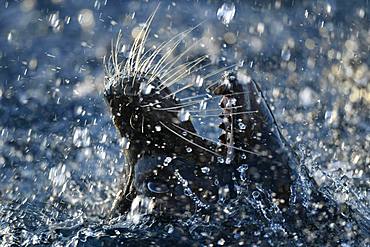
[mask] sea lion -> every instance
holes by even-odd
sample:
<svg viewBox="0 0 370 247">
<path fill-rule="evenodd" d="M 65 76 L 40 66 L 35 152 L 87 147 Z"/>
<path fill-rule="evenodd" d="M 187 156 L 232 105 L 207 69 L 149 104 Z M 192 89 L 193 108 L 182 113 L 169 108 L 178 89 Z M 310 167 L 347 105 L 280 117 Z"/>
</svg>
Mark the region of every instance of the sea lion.
<svg viewBox="0 0 370 247">
<path fill-rule="evenodd" d="M 270 109 L 257 83 L 252 80 L 248 81 L 238 79 L 235 71 L 226 72 L 220 81 L 208 88 L 209 94 L 221 98 L 220 105 L 222 122 L 220 126 L 222 134 L 218 143 L 199 134 L 190 118 L 182 119 L 178 113 L 184 107 L 175 96 L 177 92 L 169 89 L 175 82 L 168 83 L 170 77 L 179 78 L 174 71 L 167 69 L 165 73 L 159 73 L 166 65 L 151 65 L 160 52 L 154 51 L 149 55 L 144 48 L 153 14 L 132 45 L 129 58 L 119 61 L 118 53 L 120 41 L 120 35 L 106 67 L 105 88 L 104 95 L 111 109 L 113 121 L 121 136 L 127 140 L 129 144 L 124 153 L 127 162 L 125 183 L 118 193 L 112 209 L 112 215 L 128 212 L 134 197 L 141 196 L 152 198 L 155 204 L 154 211 L 161 215 L 183 216 L 198 210 L 211 210 L 217 203 L 236 196 L 236 187 L 246 180 L 252 190 L 260 187 L 272 193 L 274 200 L 282 209 L 289 204 L 290 188 L 295 178 L 293 167 L 297 164 L 280 132 Z M 198 58 L 186 65 L 193 66 L 199 64 L 202 59 Z M 166 61 L 165 54 L 159 63 Z"/>
</svg>

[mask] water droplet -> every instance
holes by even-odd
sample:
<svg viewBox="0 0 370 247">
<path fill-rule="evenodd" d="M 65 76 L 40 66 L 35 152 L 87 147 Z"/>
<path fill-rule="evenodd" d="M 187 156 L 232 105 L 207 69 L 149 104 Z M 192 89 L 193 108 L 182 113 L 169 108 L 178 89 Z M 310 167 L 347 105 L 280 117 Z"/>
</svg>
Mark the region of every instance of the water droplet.
<svg viewBox="0 0 370 247">
<path fill-rule="evenodd" d="M 130 146 L 130 142 L 128 138 L 123 137 L 120 141 L 120 146 L 124 149 L 128 149 Z"/>
<path fill-rule="evenodd" d="M 197 75 L 196 77 L 195 84 L 197 87 L 201 87 L 203 84 L 204 80 L 201 76 Z"/>
<path fill-rule="evenodd" d="M 246 174 L 248 169 L 248 165 L 246 164 L 242 164 L 244 165 L 239 166 L 237 170 L 240 172 L 240 178 L 242 181 L 246 181 L 247 179 L 247 174 Z"/>
<path fill-rule="evenodd" d="M 206 174 L 210 172 L 210 168 L 208 167 L 203 167 L 202 166 L 201 171 Z"/>
<path fill-rule="evenodd" d="M 165 166 L 169 164 L 172 160 L 172 158 L 170 157 L 166 157 L 164 161 L 164 164 Z"/>
<path fill-rule="evenodd" d="M 181 122 L 188 121 L 190 117 L 190 115 L 189 111 L 183 109 L 182 108 L 178 114 L 178 117 Z"/>
<path fill-rule="evenodd" d="M 258 199 L 260 196 L 260 192 L 258 191 L 254 191 L 253 190 L 252 195 L 254 199 Z"/>
<path fill-rule="evenodd" d="M 258 23 L 257 26 L 257 31 L 260 35 L 264 32 L 265 28 L 264 23 Z"/>
<path fill-rule="evenodd" d="M 329 4 L 326 5 L 326 10 L 329 15 L 332 11 L 332 6 Z"/>
<path fill-rule="evenodd" d="M 222 21 L 222 22 L 224 25 L 228 25 L 232 20 L 234 18 L 235 12 L 236 11 L 234 3 L 228 4 L 229 3 L 224 3 L 217 11 L 217 18 Z"/>
<path fill-rule="evenodd" d="M 149 95 L 155 87 L 152 85 L 151 84 L 147 85 L 147 83 L 142 83 L 140 86 L 140 88 L 141 92 L 145 95 Z"/>
<path fill-rule="evenodd" d="M 282 48 L 281 54 L 281 58 L 285 61 L 289 61 L 291 56 L 290 50 L 286 48 L 284 48 L 283 50 Z"/>
<path fill-rule="evenodd" d="M 224 163 L 224 159 L 221 157 L 217 157 L 218 164 L 219 163 Z"/>
<path fill-rule="evenodd" d="M 218 192 L 219 196 L 219 201 L 221 202 L 225 202 L 228 198 L 229 200 L 230 194 L 230 190 L 227 184 L 226 186 L 220 187 Z"/>
<path fill-rule="evenodd" d="M 95 25 L 95 21 L 93 12 L 89 9 L 84 9 L 80 11 L 78 17 L 78 21 L 82 28 L 86 31 L 92 30 L 93 29 Z"/>
<path fill-rule="evenodd" d="M 7 38 L 8 42 L 12 42 L 13 38 L 12 32 L 9 32 Z"/>
<path fill-rule="evenodd" d="M 219 184 L 219 180 L 216 178 L 214 181 L 214 185 L 218 186 Z"/>
<path fill-rule="evenodd" d="M 167 230 L 168 233 L 171 234 L 174 232 L 174 228 L 173 225 L 170 224 L 166 226 Z"/>
<path fill-rule="evenodd" d="M 191 196 L 192 194 L 192 193 L 191 189 L 187 187 L 188 188 L 184 188 L 184 194 L 187 196 Z"/>
<path fill-rule="evenodd" d="M 225 240 L 222 238 L 216 243 L 219 245 L 223 246 L 225 244 Z"/>
<path fill-rule="evenodd" d="M 155 204 L 153 199 L 152 198 L 148 198 L 140 195 L 141 196 L 136 196 L 132 202 L 130 211 L 128 215 L 127 214 L 127 219 L 135 224 L 138 224 L 142 218 L 142 216 L 149 214 L 153 211 L 154 207 Z"/>
<path fill-rule="evenodd" d="M 241 123 L 238 123 L 239 128 L 242 130 L 246 129 L 246 125 L 244 123 L 240 122 Z"/>
<path fill-rule="evenodd" d="M 309 106 L 313 104 L 314 104 L 314 91 L 308 87 L 306 87 L 299 93 L 299 97 L 301 104 L 305 106 Z"/>
<path fill-rule="evenodd" d="M 74 131 L 73 138 L 73 142 L 76 147 L 85 147 L 90 146 L 91 142 L 91 140 L 88 129 L 76 128 Z"/>
<path fill-rule="evenodd" d="M 358 10 L 357 13 L 360 18 L 364 18 L 365 14 L 365 10 L 361 8 L 361 9 Z"/>
<path fill-rule="evenodd" d="M 202 100 L 199 105 L 199 110 L 206 110 L 207 106 L 207 102 L 204 100 Z"/>
<path fill-rule="evenodd" d="M 232 32 L 228 32 L 224 34 L 224 40 L 227 44 L 232 45 L 236 43 L 237 41 L 237 36 Z"/>
</svg>

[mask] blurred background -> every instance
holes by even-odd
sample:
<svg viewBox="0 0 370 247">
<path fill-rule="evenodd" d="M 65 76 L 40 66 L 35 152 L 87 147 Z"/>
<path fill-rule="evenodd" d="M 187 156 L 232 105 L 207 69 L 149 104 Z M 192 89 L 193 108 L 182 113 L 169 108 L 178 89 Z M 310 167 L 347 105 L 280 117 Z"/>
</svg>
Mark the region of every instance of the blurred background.
<svg viewBox="0 0 370 247">
<path fill-rule="evenodd" d="M 370 0 L 356 1 L 325 0 L 305 1 L 284 0 L 256 1 L 130 1 L 94 0 L 8 1 L 0 0 L 0 236 L 4 245 L 18 244 L 27 245 L 46 243 L 61 244 L 81 243 L 81 239 L 76 232 L 87 231 L 86 221 L 102 218 L 107 212 L 117 189 L 124 164 L 119 136 L 111 122 L 110 114 L 102 95 L 104 77 L 103 57 L 110 52 L 111 40 L 122 30 L 125 47 L 121 51 L 125 53 L 137 31 L 160 2 L 159 10 L 153 21 L 148 46 L 160 43 L 189 28 L 204 22 L 183 41 L 184 50 L 196 39 L 203 38 L 198 48 L 194 48 L 190 54 L 208 53 L 215 66 L 236 64 L 260 84 L 268 99 L 284 135 L 297 152 L 315 180 L 336 203 L 352 205 L 368 217 L 369 208 L 370 146 L 370 17 Z M 101 227 L 105 224 L 93 222 Z M 67 233 L 61 234 L 63 228 Z"/>
</svg>

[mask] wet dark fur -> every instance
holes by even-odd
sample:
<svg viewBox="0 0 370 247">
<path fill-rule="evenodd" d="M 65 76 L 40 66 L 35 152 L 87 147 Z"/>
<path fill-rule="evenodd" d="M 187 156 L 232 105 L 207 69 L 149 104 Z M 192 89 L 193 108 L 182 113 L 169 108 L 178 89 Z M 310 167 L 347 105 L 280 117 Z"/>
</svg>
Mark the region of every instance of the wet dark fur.
<svg viewBox="0 0 370 247">
<path fill-rule="evenodd" d="M 184 189 L 179 180 L 174 174 L 176 172 L 189 182 L 191 190 L 204 205 L 208 208 L 219 200 L 219 189 L 227 185 L 230 197 L 236 196 L 234 186 L 240 176 L 237 168 L 244 163 L 249 166 L 248 175 L 252 189 L 257 184 L 275 193 L 276 198 L 283 199 L 279 206 L 283 207 L 287 205 L 290 197 L 290 186 L 293 180 L 291 169 L 289 165 L 291 158 L 277 127 L 274 119 L 258 87 L 253 81 L 242 84 L 238 82 L 235 74 L 228 74 L 224 79 L 227 83 L 221 81 L 213 90 L 215 94 L 224 95 L 223 99 L 232 98 L 240 108 L 231 111 L 234 115 L 228 120 L 234 122 L 234 126 L 241 121 L 247 126 L 244 130 L 236 127 L 227 129 L 221 126 L 226 134 L 232 132 L 234 137 L 233 143 L 229 143 L 230 139 L 221 140 L 224 145 L 220 146 L 192 134 L 197 133 L 191 121 L 180 122 L 176 113 L 168 111 L 158 111 L 152 108 L 165 108 L 178 106 L 179 102 L 172 97 L 164 98 L 172 92 L 168 89 L 159 92 L 154 89 L 149 95 L 144 95 L 137 86 L 146 79 L 139 76 L 132 83 L 133 77 L 123 77 L 118 83 L 109 87 L 105 92 L 105 96 L 112 110 L 113 120 L 121 135 L 129 140 L 130 144 L 128 148 L 124 150 L 126 160 L 128 164 L 125 185 L 117 196 L 113 212 L 125 213 L 129 210 L 131 202 L 136 195 L 143 195 L 155 198 L 160 212 L 183 213 L 190 210 L 194 210 L 194 199 L 184 194 Z M 157 184 L 158 188 L 165 186 L 164 193 L 153 193 L 147 188 L 151 184 Z M 232 160 L 226 163 L 228 150 L 233 150 Z M 205 166 L 209 167 L 211 172 L 204 174 L 200 169 Z M 167 156 L 173 160 L 166 167 L 163 163 Z M 256 111 L 252 114 L 244 112 L 252 109 Z M 161 126 L 161 131 L 156 131 L 157 126 Z M 156 79 L 155 84 L 159 84 L 160 80 Z"/>
<path fill-rule="evenodd" d="M 217 82 L 208 87 L 209 93 L 220 98 L 220 108 L 211 110 L 222 110 L 220 117 L 223 121 L 220 127 L 222 131 L 219 143 L 198 134 L 190 118 L 189 120 L 180 119 L 178 113 L 186 109 L 176 97 L 179 89 L 175 92 L 171 91 L 171 86 L 177 83 L 208 58 L 203 55 L 180 65 L 177 60 L 185 55 L 189 49 L 173 60 L 169 60 L 169 55 L 195 27 L 178 34 L 152 50 L 145 50 L 145 44 L 149 34 L 149 28 L 155 14 L 156 9 L 146 22 L 143 28 L 135 38 L 131 47 L 129 57 L 119 61 L 119 52 L 121 48 L 121 33 L 119 34 L 106 67 L 106 86 L 104 94 L 111 109 L 114 123 L 120 133 L 129 143 L 124 152 L 127 165 L 126 167 L 124 183 L 117 196 L 111 213 L 125 213 L 130 209 L 131 203 L 136 196 L 143 196 L 155 200 L 155 212 L 162 214 L 178 215 L 199 210 L 208 210 L 219 202 L 235 197 L 237 185 L 241 184 L 239 166 L 248 167 L 247 178 L 250 189 L 258 189 L 259 186 L 272 193 L 280 207 L 285 207 L 289 204 L 290 190 L 294 177 L 291 167 L 297 165 L 280 133 L 270 110 L 257 84 L 253 81 L 239 81 L 235 72 L 225 73 Z M 179 91 L 184 90 L 193 83 L 187 78 L 188 84 Z M 227 69 L 223 68 L 210 75 L 215 75 Z M 246 128 L 241 128 L 242 123 Z M 164 54 L 159 55 L 163 50 Z"/>
<path fill-rule="evenodd" d="M 124 150 L 126 160 L 129 165 L 127 173 L 132 175 L 138 161 L 147 159 L 160 158 L 159 162 L 163 162 L 162 157 L 178 157 L 191 162 L 195 167 L 208 164 L 214 161 L 214 157 L 205 151 L 190 144 L 183 139 L 175 135 L 161 125 L 160 121 L 165 124 L 176 123 L 181 127 L 194 132 L 196 131 L 190 121 L 180 122 L 175 112 L 157 111 L 150 109 L 159 105 L 142 108 L 139 106 L 159 101 L 162 108 L 179 105 L 177 101 L 171 98 L 167 100 L 161 99 L 170 93 L 166 90 L 159 94 L 155 92 L 149 95 L 143 95 L 141 94 L 131 97 L 121 93 L 123 92 L 121 86 L 128 84 L 124 79 L 121 83 L 105 92 L 105 96 L 110 105 L 112 110 L 113 120 L 120 132 L 122 137 L 126 137 L 130 141 L 129 148 Z M 129 209 L 131 201 L 137 194 L 137 189 L 134 185 L 133 177 L 129 177 L 125 189 L 121 191 L 122 195 L 118 195 L 118 200 L 115 206 L 119 212 L 124 212 Z M 152 176 L 152 172 L 158 164 L 154 164 L 150 171 L 140 171 L 143 175 Z M 164 177 L 166 172 L 159 172 L 158 177 Z M 189 153 L 185 150 L 190 147 L 194 150 Z M 155 131 L 157 126 L 162 126 L 160 131 Z M 169 178 L 165 176 L 167 183 Z M 192 141 L 193 137 L 188 139 Z M 199 140 L 195 142 L 203 142 Z"/>
</svg>

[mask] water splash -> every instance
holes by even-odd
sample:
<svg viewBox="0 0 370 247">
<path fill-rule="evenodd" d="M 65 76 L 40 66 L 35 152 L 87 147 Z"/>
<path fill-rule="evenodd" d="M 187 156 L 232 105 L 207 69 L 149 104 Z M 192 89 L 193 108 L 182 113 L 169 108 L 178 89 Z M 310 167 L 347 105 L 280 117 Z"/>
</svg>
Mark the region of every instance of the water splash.
<svg viewBox="0 0 370 247">
<path fill-rule="evenodd" d="M 229 3 L 231 4 L 225 3 L 217 10 L 217 18 L 222 21 L 223 24 L 226 25 L 227 25 L 233 20 L 236 10 L 234 3 Z"/>
</svg>

